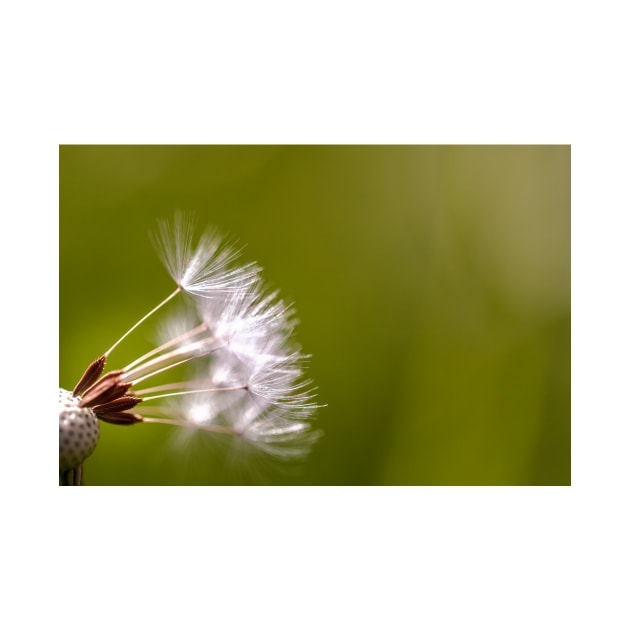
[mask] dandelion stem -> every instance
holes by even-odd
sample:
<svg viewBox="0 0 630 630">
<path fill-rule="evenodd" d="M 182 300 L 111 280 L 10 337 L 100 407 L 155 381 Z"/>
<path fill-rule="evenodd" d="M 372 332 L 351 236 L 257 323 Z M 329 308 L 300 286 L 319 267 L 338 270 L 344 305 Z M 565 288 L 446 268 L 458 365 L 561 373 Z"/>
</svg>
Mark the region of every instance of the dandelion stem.
<svg viewBox="0 0 630 630">
<path fill-rule="evenodd" d="M 134 390 L 134 394 L 140 396 L 151 393 L 184 389 L 188 387 L 193 387 L 198 386 L 204 381 L 183 381 L 181 382 L 172 383 L 145 388 L 141 390 Z"/>
<path fill-rule="evenodd" d="M 187 356 L 183 359 L 170 364 L 147 374 L 135 378 L 132 382 L 132 386 L 134 386 L 138 383 L 177 366 L 200 357 L 208 355 L 221 348 L 215 348 L 210 350 L 205 351 L 201 354 L 197 353 Z M 148 364 L 143 365 L 139 367 L 144 371 Z M 127 378 L 129 375 L 123 375 Z"/>
<path fill-rule="evenodd" d="M 164 300 L 143 317 L 135 324 L 120 338 L 113 345 L 105 354 L 105 356 L 109 356 L 114 349 L 132 332 L 141 324 L 158 310 L 165 305 L 172 299 L 182 290 L 181 287 L 177 287 L 177 289 Z"/>
<path fill-rule="evenodd" d="M 148 401 L 168 397 L 185 395 L 203 393 L 209 393 L 231 391 L 247 390 L 247 385 L 238 385 L 240 386 L 221 387 L 181 391 L 147 397 L 143 397 L 143 401 Z"/>
<path fill-rule="evenodd" d="M 137 366 L 130 370 L 124 372 L 124 378 L 135 383 L 150 370 L 174 359 L 178 359 L 181 357 L 187 357 L 187 359 L 206 356 L 216 349 L 210 345 L 217 340 L 213 337 L 208 338 L 195 341 L 149 360 Z"/>
<path fill-rule="evenodd" d="M 200 333 L 207 330 L 207 324 L 204 323 L 199 326 L 179 336 L 148 352 L 127 365 L 124 369 L 125 372 L 128 372 L 137 365 L 159 353 Z"/>
<path fill-rule="evenodd" d="M 133 380 L 132 385 L 133 386 L 145 380 L 179 365 L 181 365 L 197 357 L 195 356 L 190 356 L 181 360 L 163 367 Z"/>
<path fill-rule="evenodd" d="M 143 421 L 147 423 L 167 424 L 180 427 L 185 427 L 232 435 L 236 435 L 239 433 L 233 428 L 224 426 L 192 422 L 183 420 L 176 420 L 168 418 L 149 418 L 143 417 Z"/>
</svg>

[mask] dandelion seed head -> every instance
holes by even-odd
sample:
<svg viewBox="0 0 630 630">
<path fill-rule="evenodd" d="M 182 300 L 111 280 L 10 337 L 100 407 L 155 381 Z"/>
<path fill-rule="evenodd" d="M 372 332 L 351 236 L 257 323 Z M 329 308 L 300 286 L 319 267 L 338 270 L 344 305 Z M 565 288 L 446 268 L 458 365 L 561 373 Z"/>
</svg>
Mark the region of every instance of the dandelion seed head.
<svg viewBox="0 0 630 630">
<path fill-rule="evenodd" d="M 199 430 L 212 434 L 220 441 L 232 444 L 232 454 L 258 453 L 284 462 L 304 458 L 320 435 L 310 424 L 317 407 L 315 389 L 303 373 L 307 359 L 295 339 L 295 308 L 278 297 L 278 292 L 267 289 L 259 276 L 261 270 L 255 263 L 235 264 L 239 251 L 210 230 L 195 243 L 192 216 L 178 213 L 172 221 L 160 221 L 154 239 L 163 262 L 178 288 L 137 322 L 106 353 L 90 364 L 72 392 L 60 391 L 60 471 L 80 465 L 97 446 L 99 421 L 122 425 L 145 423 L 163 423 L 179 427 L 180 442 L 185 443 Z M 141 324 L 178 295 L 186 301 L 185 307 L 159 325 L 159 345 L 122 368 L 102 374 L 110 352 Z M 190 375 L 185 381 L 154 384 L 147 382 L 161 375 L 168 374 L 178 366 L 189 367 Z"/>
</svg>

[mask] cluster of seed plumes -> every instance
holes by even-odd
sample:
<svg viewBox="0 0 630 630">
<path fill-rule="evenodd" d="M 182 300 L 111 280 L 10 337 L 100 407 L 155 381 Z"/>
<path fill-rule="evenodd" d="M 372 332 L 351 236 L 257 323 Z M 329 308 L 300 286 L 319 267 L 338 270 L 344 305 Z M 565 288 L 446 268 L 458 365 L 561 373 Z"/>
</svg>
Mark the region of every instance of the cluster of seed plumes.
<svg viewBox="0 0 630 630">
<path fill-rule="evenodd" d="M 319 435 L 311 426 L 312 414 L 317 407 L 311 382 L 303 376 L 306 358 L 294 339 L 294 309 L 278 298 L 278 293 L 265 291 L 260 275 L 261 269 L 253 263 L 236 265 L 237 251 L 212 232 L 207 232 L 194 244 L 192 217 L 179 214 L 171 221 L 161 221 L 154 237 L 163 262 L 176 284 L 175 290 L 127 331 L 110 349 L 90 364 L 72 391 L 60 390 L 59 430 L 60 434 L 59 474 L 62 485 L 79 485 L 82 481 L 82 464 L 97 446 L 100 421 L 118 425 L 161 423 L 228 435 L 267 455 L 284 460 L 304 458 Z M 106 363 L 114 349 L 137 327 L 172 300 L 183 294 L 188 294 L 187 309 L 163 323 L 160 342 L 148 352 L 120 369 L 105 372 Z M 192 368 L 189 380 L 148 386 L 144 382 L 165 374 L 180 364 Z M 150 401 L 150 414 L 141 412 L 143 405 Z"/>
</svg>

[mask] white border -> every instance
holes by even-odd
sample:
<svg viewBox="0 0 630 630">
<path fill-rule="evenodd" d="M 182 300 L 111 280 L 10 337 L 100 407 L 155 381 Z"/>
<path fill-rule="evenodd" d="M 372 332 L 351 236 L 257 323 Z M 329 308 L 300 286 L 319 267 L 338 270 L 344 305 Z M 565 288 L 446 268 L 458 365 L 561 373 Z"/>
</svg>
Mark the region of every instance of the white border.
<svg viewBox="0 0 630 630">
<path fill-rule="evenodd" d="M 6 353 L 3 379 L 9 395 L 3 476 L 8 489 L 5 505 L 5 616 L 35 626 L 70 617 L 96 627 L 198 627 L 239 628 L 263 624 L 275 628 L 347 627 L 502 628 L 621 627 L 629 620 L 622 580 L 628 561 L 626 497 L 628 427 L 627 422 L 627 210 L 625 149 L 628 103 L 623 90 L 628 54 L 626 22 L 614 3 L 599 4 L 596 14 L 566 3 L 403 3 L 225 3 L 33 3 L 3 11 L 5 75 L 3 171 Z M 45 424 L 56 371 L 57 144 L 63 143 L 572 143 L 573 167 L 573 488 L 102 489 L 69 493 L 47 483 L 48 440 L 36 440 Z"/>
</svg>

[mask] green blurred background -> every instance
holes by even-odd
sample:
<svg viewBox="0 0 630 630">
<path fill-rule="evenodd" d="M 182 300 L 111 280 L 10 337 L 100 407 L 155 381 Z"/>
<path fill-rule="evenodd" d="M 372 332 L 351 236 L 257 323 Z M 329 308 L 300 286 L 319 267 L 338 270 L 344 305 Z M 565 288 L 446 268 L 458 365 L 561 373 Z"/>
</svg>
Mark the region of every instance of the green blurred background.
<svg viewBox="0 0 630 630">
<path fill-rule="evenodd" d="M 60 146 L 60 386 L 71 389 L 87 365 L 174 288 L 148 237 L 158 217 L 171 217 L 176 209 L 196 211 L 200 226 L 210 225 L 246 244 L 243 260 L 257 260 L 264 268 L 264 276 L 286 299 L 295 301 L 299 317 L 298 339 L 312 358 L 308 372 L 319 387 L 319 401 L 328 405 L 317 414 L 317 425 L 326 432 L 301 470 L 279 471 L 261 460 L 234 467 L 226 461 L 226 449 L 209 435 L 199 435 L 183 449 L 176 444 L 177 429 L 155 425 L 120 427 L 103 424 L 100 444 L 85 465 L 86 484 L 267 484 L 570 485 L 570 146 Z M 114 352 L 107 367 L 117 368 L 145 351 L 154 331 L 150 321 Z"/>
</svg>

